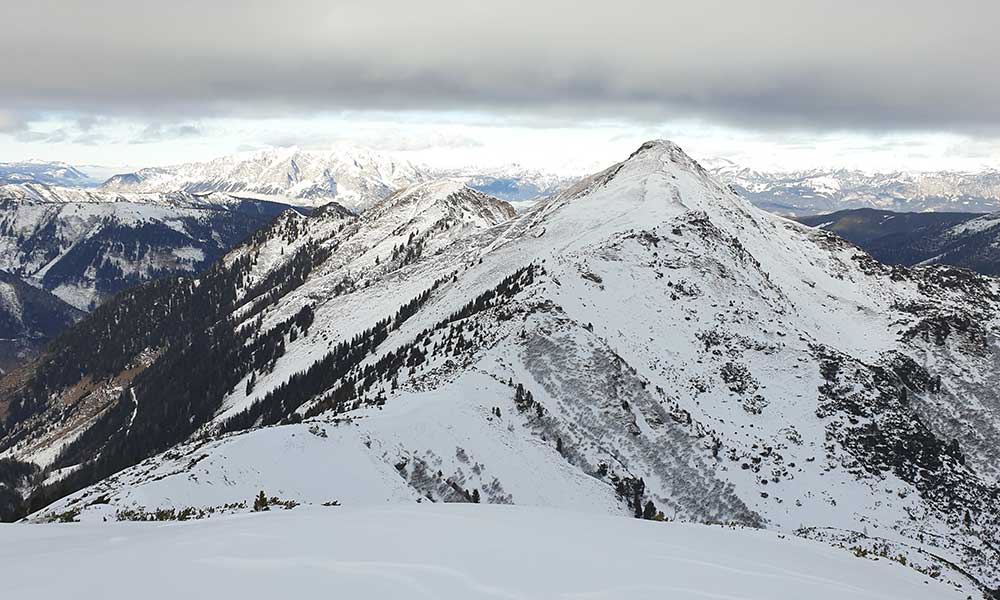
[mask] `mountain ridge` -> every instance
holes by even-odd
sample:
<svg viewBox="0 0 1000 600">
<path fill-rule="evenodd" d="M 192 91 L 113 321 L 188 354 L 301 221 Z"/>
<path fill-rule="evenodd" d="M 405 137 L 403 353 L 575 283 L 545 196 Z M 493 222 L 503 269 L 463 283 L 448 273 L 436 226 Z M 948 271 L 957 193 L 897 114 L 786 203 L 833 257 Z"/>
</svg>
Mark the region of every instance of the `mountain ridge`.
<svg viewBox="0 0 1000 600">
<path fill-rule="evenodd" d="M 84 187 L 96 186 L 99 182 L 76 167 L 67 163 L 56 161 L 27 160 L 27 161 L 0 163 L 0 183 L 7 184 L 30 183 L 38 183 L 46 185 L 79 186 Z"/>
<path fill-rule="evenodd" d="M 102 192 L 98 190 L 32 184 L 0 185 L 0 204 L 4 215 L 0 220 L 0 246 L 3 250 L 0 268 L 15 274 L 35 286 L 53 293 L 81 310 L 89 310 L 123 289 L 174 271 L 197 272 L 287 206 L 261 201 L 236 198 L 225 194 L 196 195 L 180 192 L 146 194 Z"/>
<path fill-rule="evenodd" d="M 805 216 L 850 209 L 869 208 L 899 212 L 995 212 L 1000 210 L 1000 171 L 960 172 L 955 171 L 871 173 L 847 169 L 812 169 L 797 171 L 760 171 L 746 168 L 725 160 L 712 160 L 709 169 L 719 180 L 729 185 L 756 205 L 778 214 Z"/>
<path fill-rule="evenodd" d="M 339 148 L 325 152 L 301 150 L 297 148 L 275 148 L 217 158 L 206 162 L 187 163 L 174 166 L 145 168 L 132 173 L 113 176 L 100 186 L 105 191 L 163 192 L 182 191 L 194 193 L 221 192 L 261 195 L 264 199 L 284 197 L 316 205 L 335 200 L 352 209 L 360 211 L 400 187 L 428 179 L 427 175 L 411 163 L 368 150 L 356 148 Z"/>
</svg>

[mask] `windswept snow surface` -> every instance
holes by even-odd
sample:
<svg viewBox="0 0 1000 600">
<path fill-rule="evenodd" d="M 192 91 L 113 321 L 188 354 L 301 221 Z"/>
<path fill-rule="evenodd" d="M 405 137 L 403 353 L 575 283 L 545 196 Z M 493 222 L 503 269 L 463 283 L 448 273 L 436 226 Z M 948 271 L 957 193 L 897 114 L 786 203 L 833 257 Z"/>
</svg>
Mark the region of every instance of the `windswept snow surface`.
<svg viewBox="0 0 1000 600">
<path fill-rule="evenodd" d="M 544 509 L 506 506 L 425 504 L 374 509 L 308 508 L 173 524 L 9 525 L 0 526 L 0 573 L 6 597 L 17 598 L 143 599 L 210 598 L 264 599 L 314 597 L 321 594 L 339 598 L 398 599 L 656 599 L 864 600 L 964 598 L 969 594 L 889 560 L 874 561 L 815 542 L 767 531 L 687 524 L 660 523 Z"/>
</svg>

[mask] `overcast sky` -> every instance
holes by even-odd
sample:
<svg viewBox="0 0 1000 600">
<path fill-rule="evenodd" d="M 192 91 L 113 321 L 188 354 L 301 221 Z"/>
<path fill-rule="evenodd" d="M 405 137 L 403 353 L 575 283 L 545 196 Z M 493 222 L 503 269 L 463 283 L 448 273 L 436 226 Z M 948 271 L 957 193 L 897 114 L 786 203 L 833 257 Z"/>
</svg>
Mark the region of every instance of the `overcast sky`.
<svg viewBox="0 0 1000 600">
<path fill-rule="evenodd" d="M 671 137 L 699 157 L 721 156 L 759 167 L 856 166 L 870 168 L 955 169 L 1000 166 L 1000 2 L 990 0 L 638 1 L 597 2 L 552 0 L 474 2 L 378 0 L 174 0 L 156 3 L 119 0 L 4 1 L 0 59 L 0 161 L 37 157 L 89 164 L 145 165 L 194 160 L 265 145 L 317 147 L 346 141 L 382 147 L 433 162 L 516 162 L 554 169 L 583 169 L 612 160 L 647 137 Z"/>
</svg>

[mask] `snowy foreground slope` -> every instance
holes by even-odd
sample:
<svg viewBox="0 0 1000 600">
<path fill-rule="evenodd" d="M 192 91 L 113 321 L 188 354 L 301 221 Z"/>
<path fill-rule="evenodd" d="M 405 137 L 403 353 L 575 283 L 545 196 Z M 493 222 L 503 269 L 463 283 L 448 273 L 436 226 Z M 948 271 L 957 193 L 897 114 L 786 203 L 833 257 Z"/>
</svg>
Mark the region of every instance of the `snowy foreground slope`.
<svg viewBox="0 0 1000 600">
<path fill-rule="evenodd" d="M 583 512 L 690 522 L 733 522 L 807 536 L 875 555 L 908 556 L 907 564 L 959 584 L 967 574 L 992 590 L 1000 587 L 1000 421 L 997 281 L 954 268 L 888 268 L 847 242 L 755 208 L 714 180 L 675 145 L 662 141 L 646 143 L 630 157 L 519 216 L 505 203 L 453 182 L 425 182 L 389 196 L 359 216 L 329 208 L 308 217 L 286 213 L 195 281 L 185 278 L 126 294 L 89 317 L 23 377 L 0 389 L 9 407 L 0 453 L 45 467 L 27 505 L 33 520 L 127 520 L 187 510 L 189 514 L 241 511 L 260 489 L 285 501 L 363 506 L 406 501 L 539 505 Z"/>
<path fill-rule="evenodd" d="M 313 508 L 172 524 L 0 525 L 0 577 L 10 598 L 150 598 L 238 598 L 242 600 L 306 597 L 328 594 L 340 598 L 465 600 L 483 598 L 556 599 L 560 598 L 700 600 L 706 598 L 817 600 L 939 600 L 967 598 L 974 590 L 960 589 L 909 569 L 895 561 L 864 558 L 814 542 L 767 531 L 717 526 L 648 522 L 546 509 L 503 506 L 416 505 L 373 509 Z"/>
</svg>

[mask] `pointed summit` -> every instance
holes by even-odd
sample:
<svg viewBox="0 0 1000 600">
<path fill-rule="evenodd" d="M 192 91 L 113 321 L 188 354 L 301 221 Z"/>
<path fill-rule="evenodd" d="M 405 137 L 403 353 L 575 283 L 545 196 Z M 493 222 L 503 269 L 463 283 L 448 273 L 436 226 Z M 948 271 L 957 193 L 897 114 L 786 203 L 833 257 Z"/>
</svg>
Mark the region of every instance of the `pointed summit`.
<svg viewBox="0 0 1000 600">
<path fill-rule="evenodd" d="M 645 142 L 634 152 L 630 156 L 626 162 L 639 158 L 643 159 L 650 158 L 673 163 L 687 169 L 695 171 L 708 177 L 707 171 L 696 161 L 687 154 L 679 145 L 672 141 L 664 139 L 657 139 Z"/>
<path fill-rule="evenodd" d="M 670 140 L 661 138 L 647 141 L 642 144 L 631 156 L 648 151 L 656 151 L 679 152 L 683 154 L 683 151 L 678 144 Z"/>
<path fill-rule="evenodd" d="M 415 219 L 418 215 L 433 212 L 436 219 L 447 218 L 467 224 L 478 226 L 491 226 L 513 218 L 517 213 L 509 203 L 469 187 L 462 182 L 450 179 L 439 179 L 413 185 L 395 192 L 366 211 L 365 218 L 371 220 L 382 219 L 391 214 L 396 218 Z"/>
<path fill-rule="evenodd" d="M 645 226 L 671 218 L 679 212 L 694 211 L 716 214 L 744 213 L 748 206 L 744 200 L 719 183 L 703 168 L 674 142 L 660 139 L 645 142 L 624 160 L 599 173 L 583 179 L 567 189 L 554 200 L 557 206 L 571 201 L 580 210 L 599 214 L 611 207 L 633 207 L 615 222 L 622 227 L 632 220 L 634 226 Z"/>
</svg>

